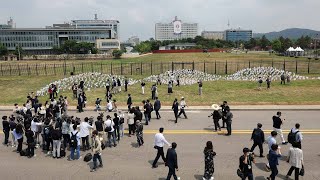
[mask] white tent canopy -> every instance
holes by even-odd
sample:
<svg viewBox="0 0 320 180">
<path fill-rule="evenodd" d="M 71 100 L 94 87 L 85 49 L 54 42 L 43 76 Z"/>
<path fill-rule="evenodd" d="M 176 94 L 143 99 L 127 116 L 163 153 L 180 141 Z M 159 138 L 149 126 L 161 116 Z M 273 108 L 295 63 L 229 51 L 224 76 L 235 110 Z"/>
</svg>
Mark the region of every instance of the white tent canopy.
<svg viewBox="0 0 320 180">
<path fill-rule="evenodd" d="M 291 47 L 286 50 L 290 52 L 291 52 L 296 50 L 292 47 Z"/>
<path fill-rule="evenodd" d="M 296 51 L 301 52 L 305 51 L 300 47 L 297 47 L 295 50 Z"/>
</svg>

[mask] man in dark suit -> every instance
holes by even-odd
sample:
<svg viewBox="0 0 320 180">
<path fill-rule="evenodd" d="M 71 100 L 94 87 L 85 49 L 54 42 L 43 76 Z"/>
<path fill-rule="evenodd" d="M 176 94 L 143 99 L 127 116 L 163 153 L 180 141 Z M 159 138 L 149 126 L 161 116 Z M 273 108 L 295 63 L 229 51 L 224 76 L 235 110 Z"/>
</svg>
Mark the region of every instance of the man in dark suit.
<svg viewBox="0 0 320 180">
<path fill-rule="evenodd" d="M 78 109 L 79 113 L 83 112 L 83 106 L 84 102 L 83 93 L 81 93 L 78 98 Z"/>
<path fill-rule="evenodd" d="M 178 170 L 177 155 L 175 150 L 177 146 L 177 145 L 174 141 L 172 144 L 172 148 L 171 148 L 167 150 L 167 154 L 166 157 L 167 157 L 166 166 L 168 166 L 169 170 L 168 175 L 166 180 L 170 180 L 171 178 L 171 176 L 173 176 L 175 180 L 178 180 L 178 176 L 177 178 L 175 170 L 179 171 Z"/>
<path fill-rule="evenodd" d="M 172 110 L 174 111 L 175 119 L 175 123 L 177 123 L 178 116 L 179 104 L 177 100 L 177 98 L 175 98 L 175 99 L 172 106 Z"/>
<path fill-rule="evenodd" d="M 129 112 L 131 108 L 132 102 L 131 94 L 128 94 L 127 104 L 128 106 L 128 112 Z"/>
<path fill-rule="evenodd" d="M 154 109 L 156 114 L 157 119 L 161 118 L 160 113 L 159 115 L 159 111 L 161 107 L 161 103 L 159 99 L 157 98 L 159 97 L 155 97 L 156 101 L 155 99 L 154 105 Z"/>
<path fill-rule="evenodd" d="M 258 127 L 254 129 L 252 133 L 251 140 L 253 140 L 253 142 L 254 142 L 252 147 L 250 151 L 251 152 L 253 152 L 256 146 L 259 146 L 260 152 L 260 157 L 264 157 L 263 152 L 263 143 L 265 142 L 265 138 L 263 130 L 260 128 L 262 128 L 262 124 L 260 123 L 258 123 L 257 126 Z"/>
</svg>

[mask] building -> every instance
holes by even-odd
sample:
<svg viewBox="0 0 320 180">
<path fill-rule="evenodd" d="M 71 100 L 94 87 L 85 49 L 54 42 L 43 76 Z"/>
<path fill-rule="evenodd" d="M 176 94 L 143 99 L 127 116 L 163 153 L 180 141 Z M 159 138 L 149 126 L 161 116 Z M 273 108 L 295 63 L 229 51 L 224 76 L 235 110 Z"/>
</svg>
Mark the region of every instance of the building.
<svg viewBox="0 0 320 180">
<path fill-rule="evenodd" d="M 97 20 L 97 16 L 94 20 L 73 20 L 72 23 L 56 24 L 52 26 L 48 26 L 45 28 L 12 28 L 14 27 L 0 29 L 0 42 L 10 50 L 15 50 L 17 46 L 21 46 L 23 50 L 30 54 L 51 54 L 53 47 L 59 47 L 67 40 L 75 40 L 78 42 L 88 42 L 93 44 L 97 47 L 96 43 L 101 41 L 96 40 L 108 40 L 109 45 L 111 40 L 115 42 L 113 43 L 118 43 L 118 35 L 119 21 L 109 20 Z M 112 50 L 115 47 L 114 44 L 109 48 L 105 45 L 100 51 L 105 51 L 108 49 Z"/>
<path fill-rule="evenodd" d="M 0 24 L 0 29 L 9 29 L 13 28 L 14 24 L 13 20 L 11 17 L 9 21 L 7 21 L 7 24 Z"/>
<path fill-rule="evenodd" d="M 198 24 L 196 23 L 185 23 L 180 20 L 178 20 L 177 15 L 174 20 L 172 22 L 168 23 L 156 23 L 155 26 L 155 40 L 163 41 L 166 40 L 175 40 L 180 39 L 195 38 L 198 34 Z"/>
<path fill-rule="evenodd" d="M 224 39 L 228 41 L 234 41 L 232 42 L 241 41 L 249 41 L 251 39 L 253 34 L 252 35 L 252 30 L 248 30 L 234 29 L 229 29 L 231 30 L 226 30 L 224 34 L 225 38 Z"/>
<path fill-rule="evenodd" d="M 201 35 L 204 39 L 219 40 L 223 40 L 224 38 L 224 32 L 222 31 L 203 31 L 202 30 Z"/>
</svg>

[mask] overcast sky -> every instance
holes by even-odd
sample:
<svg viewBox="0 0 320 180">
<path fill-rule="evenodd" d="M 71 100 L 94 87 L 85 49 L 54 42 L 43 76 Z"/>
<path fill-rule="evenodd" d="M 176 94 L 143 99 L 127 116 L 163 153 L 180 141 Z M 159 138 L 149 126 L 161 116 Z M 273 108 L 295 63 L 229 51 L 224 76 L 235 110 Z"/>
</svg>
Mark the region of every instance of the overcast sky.
<svg viewBox="0 0 320 180">
<path fill-rule="evenodd" d="M 252 29 L 254 33 L 263 32 L 277 31 L 292 27 L 307 28 L 316 30 L 320 30 L 320 13 L 319 9 L 320 5 L 320 0 L 227 0 L 0 0 L 0 24 L 4 24 L 12 16 L 17 27 L 43 27 L 57 23 L 67 22 L 74 19 L 93 19 L 96 12 L 99 19 L 116 19 L 120 21 L 120 39 L 125 40 L 129 37 L 135 35 L 143 39 L 147 39 L 154 36 L 154 24 L 158 22 L 171 22 L 175 15 L 184 22 L 194 22 L 199 23 L 199 34 L 204 30 L 213 30 L 215 31 L 227 29 L 228 19 L 230 22 L 230 28 Z"/>
</svg>

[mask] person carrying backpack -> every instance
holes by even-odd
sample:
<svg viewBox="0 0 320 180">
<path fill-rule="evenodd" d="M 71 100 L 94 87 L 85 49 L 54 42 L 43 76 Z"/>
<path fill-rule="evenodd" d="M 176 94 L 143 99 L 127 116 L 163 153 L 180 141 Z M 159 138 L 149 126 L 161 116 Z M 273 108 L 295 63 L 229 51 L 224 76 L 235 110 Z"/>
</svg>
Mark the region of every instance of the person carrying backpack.
<svg viewBox="0 0 320 180">
<path fill-rule="evenodd" d="M 69 161 L 74 160 L 74 153 L 76 150 L 77 157 L 76 155 L 76 159 L 80 159 L 81 158 L 80 155 L 80 138 L 79 134 L 77 130 L 77 124 L 74 124 L 73 126 L 73 130 L 70 134 L 70 148 L 71 152 Z"/>
<path fill-rule="evenodd" d="M 256 146 L 259 146 L 260 152 L 260 157 L 264 157 L 263 152 L 263 142 L 265 142 L 265 138 L 263 130 L 260 128 L 262 128 L 262 124 L 260 123 L 258 123 L 257 126 L 258 127 L 254 129 L 252 133 L 251 140 L 253 140 L 253 142 L 254 142 L 252 147 L 250 151 L 251 152 L 253 152 Z"/>
<path fill-rule="evenodd" d="M 91 169 L 91 173 L 92 172 L 96 171 L 97 167 L 97 160 L 99 160 L 100 165 L 98 166 L 102 168 L 103 166 L 101 155 L 102 150 L 101 146 L 101 142 L 99 137 L 98 135 L 98 131 L 96 130 L 95 129 L 92 133 L 93 144 L 92 145 L 93 149 L 92 147 L 93 155 L 93 169 Z"/>
<path fill-rule="evenodd" d="M 111 145 L 111 137 L 112 135 L 113 144 L 115 148 L 117 146 L 116 141 L 115 131 L 114 127 L 115 125 L 113 121 L 112 121 L 110 116 L 108 115 L 107 114 L 107 119 L 104 124 L 105 126 L 105 132 L 109 133 L 108 134 L 108 141 L 109 147 L 113 147 Z"/>
<path fill-rule="evenodd" d="M 293 127 L 288 135 L 288 142 L 293 145 L 293 144 L 297 144 L 297 146 L 300 150 L 301 148 L 301 142 L 303 138 L 302 133 L 299 131 L 300 125 L 301 124 L 297 123 L 296 122 L 295 127 L 294 129 Z"/>
</svg>

